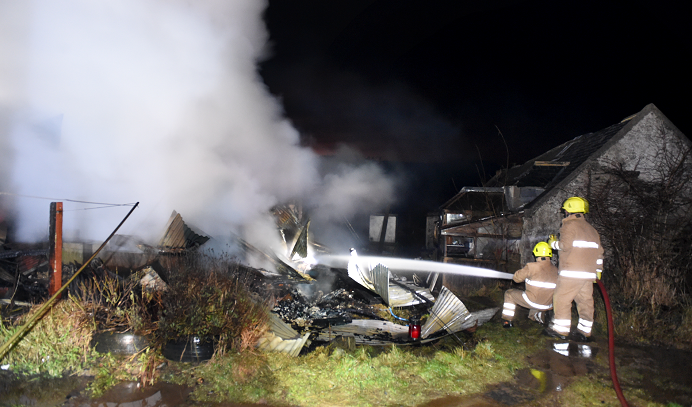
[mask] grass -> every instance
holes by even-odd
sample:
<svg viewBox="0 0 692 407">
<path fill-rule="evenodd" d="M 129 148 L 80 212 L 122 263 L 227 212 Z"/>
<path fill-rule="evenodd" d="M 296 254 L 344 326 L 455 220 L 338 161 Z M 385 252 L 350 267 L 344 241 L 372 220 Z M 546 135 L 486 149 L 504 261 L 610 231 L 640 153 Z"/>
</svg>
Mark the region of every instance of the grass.
<svg viewBox="0 0 692 407">
<path fill-rule="evenodd" d="M 519 340 L 495 323 L 480 327 L 474 338 L 462 335 L 468 342 L 463 346 L 448 337 L 435 345 L 419 347 L 403 346 L 371 347 L 362 345 L 352 352 L 328 346 L 319 347 L 304 356 L 293 358 L 284 354 L 228 354 L 192 368 L 180 375 L 185 365 L 173 364 L 170 372 L 163 378 L 194 387 L 193 398 L 200 402 L 223 402 L 227 401 L 266 402 L 280 405 L 284 403 L 303 406 L 348 406 L 417 405 L 447 395 L 469 395 L 481 392 L 489 385 L 511 380 L 517 370 L 526 367 L 525 357 L 540 347 L 533 339 Z"/>
<path fill-rule="evenodd" d="M 134 380 L 162 380 L 193 387 L 192 398 L 202 404 L 233 402 L 265 402 L 273 405 L 330 406 L 420 405 L 435 399 L 448 396 L 469 397 L 480 394 L 499 383 L 512 381 L 519 370 L 530 367 L 526 358 L 545 349 L 548 338 L 542 336 L 540 325 L 527 322 L 518 329 L 503 329 L 498 321 L 493 320 L 481 326 L 474 335 L 461 334 L 462 344 L 450 337 L 426 346 L 377 347 L 359 346 L 353 352 L 325 345 L 297 358 L 277 353 L 265 354 L 249 351 L 220 353 L 207 363 L 193 364 L 169 362 L 162 371 L 154 368 L 164 361 L 157 349 L 151 349 L 133 357 L 118 357 L 93 351 L 88 348 L 89 326 L 76 317 L 80 308 L 71 300 L 59 303 L 3 362 L 24 373 L 60 377 L 65 371 L 94 377 L 89 386 L 92 396 L 97 396 L 118 382 Z M 570 406 L 615 406 L 619 405 L 608 374 L 607 352 L 601 351 L 594 360 L 596 370 L 577 378 L 560 392 L 553 392 L 532 401 L 530 405 L 541 406 L 559 405 Z M 629 402 L 633 405 L 650 406 L 674 406 L 647 401 L 646 391 L 630 386 L 638 380 L 634 371 L 622 368 L 619 372 Z M 14 327 L 2 326 L 0 340 L 8 337 Z M 23 386 L 30 386 L 37 379 L 28 379 Z"/>
<path fill-rule="evenodd" d="M 213 338 L 217 344 L 217 352 L 236 351 L 252 348 L 267 328 L 271 298 L 262 298 L 252 293 L 248 287 L 256 277 L 251 269 L 240 265 L 226 257 L 217 258 L 201 254 L 185 256 L 169 270 L 170 282 L 167 290 L 163 292 L 160 307 L 161 311 L 155 334 L 164 340 L 197 336 L 204 338 Z"/>
<path fill-rule="evenodd" d="M 265 402 L 274 405 L 331 406 L 420 405 L 442 396 L 469 397 L 483 393 L 496 384 L 513 381 L 517 372 L 530 367 L 527 357 L 546 349 L 548 339 L 541 335 L 542 327 L 527 320 L 519 329 L 503 329 L 497 319 L 482 325 L 475 334 L 459 334 L 461 342 L 449 336 L 433 344 L 423 346 L 377 347 L 361 346 L 350 352 L 333 346 L 322 346 L 296 359 L 280 353 L 261 354 L 242 344 L 252 343 L 253 339 L 238 340 L 243 335 L 242 324 L 236 324 L 237 332 L 227 339 L 225 349 L 216 353 L 212 360 L 199 364 L 167 362 L 165 368 L 158 369 L 165 361 L 157 344 L 137 355 L 124 357 L 96 353 L 89 345 L 91 335 L 97 327 L 85 298 L 71 298 L 57 303 L 53 308 L 1 363 L 11 365 L 12 372 L 26 375 L 25 385 L 41 382 L 44 377 L 93 376 L 88 388 L 92 396 L 97 396 L 121 381 L 139 381 L 145 386 L 160 380 L 191 386 L 193 399 L 200 403 L 249 402 Z M 531 405 L 545 406 L 554 405 L 619 405 L 609 377 L 607 353 L 604 349 L 593 360 L 597 370 L 576 378 L 564 390 L 534 399 Z M 625 396 L 635 405 L 663 406 L 646 400 L 645 391 L 630 386 L 639 379 L 633 369 L 620 369 L 621 383 L 630 383 Z M 601 338 L 607 336 L 605 316 L 601 301 L 596 298 L 595 335 Z M 28 313 L 14 324 L 0 324 L 0 341 L 4 342 L 32 313 Z M 214 291 L 210 297 L 222 308 L 222 296 Z M 494 289 L 478 295 L 486 297 L 501 294 L 501 290 Z M 395 314 L 407 315 L 405 309 L 396 309 Z M 380 312 L 386 316 L 390 314 L 384 307 Z M 692 320 L 692 312 L 682 317 Z M 250 327 L 258 321 L 247 320 Z"/>
<path fill-rule="evenodd" d="M 131 356 L 115 356 L 111 354 L 101 354 L 95 353 L 99 356 L 91 360 L 90 369 L 84 372 L 94 376 L 93 380 L 88 387 L 91 393 L 92 397 L 97 397 L 115 385 L 121 382 L 132 381 L 138 381 L 144 386 L 153 384 L 157 377 L 155 367 L 166 360 L 156 351 L 151 349 L 148 349 L 138 354 Z"/>
<path fill-rule="evenodd" d="M 43 374 L 56 377 L 61 375 L 65 372 L 76 372 L 82 370 L 93 356 L 93 352 L 89 346 L 92 331 L 90 326 L 81 317 L 82 309 L 74 301 L 61 301 L 54 306 L 43 318 L 8 354 L 3 360 L 2 364 L 9 364 L 13 371 L 25 374 Z M 11 325 L 0 321 L 0 339 L 3 343 L 13 335 L 20 327 L 40 306 L 35 306 L 30 312 Z"/>
</svg>

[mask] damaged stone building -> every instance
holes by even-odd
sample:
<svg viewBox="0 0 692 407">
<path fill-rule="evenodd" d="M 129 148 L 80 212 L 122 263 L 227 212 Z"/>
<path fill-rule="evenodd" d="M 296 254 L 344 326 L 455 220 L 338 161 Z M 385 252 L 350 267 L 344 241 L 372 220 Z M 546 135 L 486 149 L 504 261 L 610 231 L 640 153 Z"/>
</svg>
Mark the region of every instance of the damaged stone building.
<svg viewBox="0 0 692 407">
<path fill-rule="evenodd" d="M 659 177 L 661 167 L 673 165 L 672 160 L 689 168 L 690 140 L 652 103 L 638 113 L 599 131 L 582 135 L 555 147 L 522 164 L 500 171 L 482 187 L 466 187 L 440 207 L 440 214 L 428 217 L 427 246 L 435 250 L 437 259 L 444 262 L 478 265 L 511 273 L 533 259 L 531 250 L 537 242 L 546 240 L 549 234 L 557 232 L 562 224 L 559 210 L 564 200 L 571 196 L 581 196 L 591 201 L 599 188 L 606 184 L 611 168 L 618 168 L 621 173 L 628 174 L 635 180 L 651 181 Z M 691 195 L 688 188 L 680 194 Z"/>
</svg>

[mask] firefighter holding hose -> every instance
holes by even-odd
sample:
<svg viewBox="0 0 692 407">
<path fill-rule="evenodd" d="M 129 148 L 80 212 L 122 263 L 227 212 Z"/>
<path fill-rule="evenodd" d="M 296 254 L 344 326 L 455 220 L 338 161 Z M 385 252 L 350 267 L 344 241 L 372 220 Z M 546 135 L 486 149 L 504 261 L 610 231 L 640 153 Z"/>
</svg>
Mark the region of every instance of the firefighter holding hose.
<svg viewBox="0 0 692 407">
<path fill-rule="evenodd" d="M 555 250 L 560 250 L 559 259 L 557 286 L 553 296 L 554 318 L 544 333 L 564 340 L 570 335 L 572 318 L 571 316 L 572 302 L 576 303 L 579 316 L 577 331 L 572 337 L 578 341 L 585 342 L 590 341 L 593 324 L 594 305 L 593 294 L 593 284 L 595 280 L 601 278 L 604 252 L 598 232 L 585 220 L 585 215 L 589 210 L 588 202 L 580 197 L 571 197 L 564 201 L 561 211 L 563 215 L 562 225 L 560 229 L 559 239 L 552 234 L 547 243 Z"/>
<path fill-rule="evenodd" d="M 543 324 L 546 320 L 546 312 L 552 308 L 553 292 L 556 287 L 557 277 L 557 268 L 551 263 L 552 251 L 547 242 L 538 242 L 533 250 L 536 261 L 527 263 L 525 267 L 514 273 L 513 280 L 518 283 L 525 282 L 526 290 L 513 289 L 505 290 L 502 316 L 503 320 L 503 327 L 508 328 L 513 327 L 513 322 L 517 305 L 530 309 L 528 318 Z"/>
</svg>

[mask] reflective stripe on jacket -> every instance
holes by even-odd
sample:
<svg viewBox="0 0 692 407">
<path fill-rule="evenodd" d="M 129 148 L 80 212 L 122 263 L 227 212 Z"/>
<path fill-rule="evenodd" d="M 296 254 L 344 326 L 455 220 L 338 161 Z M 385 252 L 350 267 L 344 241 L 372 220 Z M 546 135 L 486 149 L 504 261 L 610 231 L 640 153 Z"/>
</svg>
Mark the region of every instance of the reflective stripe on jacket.
<svg viewBox="0 0 692 407">
<path fill-rule="evenodd" d="M 525 282 L 526 286 L 525 293 L 528 304 L 548 305 L 552 304 L 552 299 L 557 280 L 557 269 L 547 257 L 545 260 L 539 258 L 534 262 L 527 263 L 525 267 L 519 270 L 514 273 L 513 280 L 518 283 Z M 534 308 L 540 309 L 538 306 Z"/>
<path fill-rule="evenodd" d="M 560 231 L 560 240 L 554 245 L 560 250 L 559 267 L 559 274 L 564 277 L 591 279 L 596 279 L 596 271 L 602 271 L 603 255 L 604 252 L 598 232 L 586 220 L 582 214 L 575 214 L 563 219 Z"/>
</svg>

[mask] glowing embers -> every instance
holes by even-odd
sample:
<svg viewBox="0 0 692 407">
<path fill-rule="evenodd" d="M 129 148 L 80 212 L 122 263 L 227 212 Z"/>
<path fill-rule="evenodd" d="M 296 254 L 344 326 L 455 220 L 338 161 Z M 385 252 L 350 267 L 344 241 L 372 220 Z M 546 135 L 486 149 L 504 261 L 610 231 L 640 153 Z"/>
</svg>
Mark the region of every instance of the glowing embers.
<svg viewBox="0 0 692 407">
<path fill-rule="evenodd" d="M 264 351 L 270 351 L 286 353 L 294 357 L 298 355 L 308 340 L 310 333 L 306 333 L 302 336 L 283 321 L 275 314 L 270 313 L 269 330 L 263 337 L 258 340 L 257 349 Z"/>
</svg>

